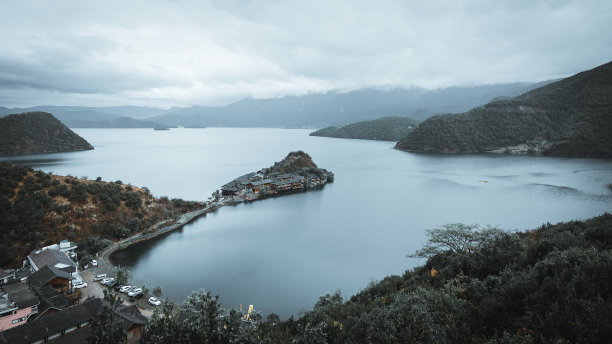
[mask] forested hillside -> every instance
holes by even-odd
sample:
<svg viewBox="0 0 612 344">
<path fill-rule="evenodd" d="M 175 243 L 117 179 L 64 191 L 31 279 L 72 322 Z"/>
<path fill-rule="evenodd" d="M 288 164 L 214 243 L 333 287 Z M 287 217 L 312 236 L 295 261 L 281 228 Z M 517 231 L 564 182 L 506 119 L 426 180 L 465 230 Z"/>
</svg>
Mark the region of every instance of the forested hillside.
<svg viewBox="0 0 612 344">
<path fill-rule="evenodd" d="M 596 68 L 531 91 L 510 100 L 499 100 L 464 113 L 433 117 L 425 121 L 396 145 L 397 149 L 411 151 L 458 153 L 486 152 L 527 153 L 574 157 L 597 157 L 608 158 L 612 157 L 612 81 L 612 62 Z"/>
<path fill-rule="evenodd" d="M 26 255 L 35 249 L 67 239 L 77 242 L 80 250 L 85 250 L 78 256 L 86 261 L 89 254 L 94 254 L 112 240 L 123 238 L 142 230 L 158 222 L 203 206 L 200 202 L 188 202 L 178 199 L 154 198 L 147 189 L 124 184 L 120 181 L 112 182 L 104 182 L 99 177 L 95 180 L 80 179 L 68 176 L 59 176 L 0 161 L 0 267 L 6 268 L 19 265 Z"/>
<path fill-rule="evenodd" d="M 13 155 L 75 151 L 94 149 L 88 142 L 67 127 L 49 113 L 39 112 L 10 115 L 0 118 L 0 155 Z"/>
<path fill-rule="evenodd" d="M 409 134 L 419 123 L 419 121 L 405 117 L 391 116 L 387 116 L 379 119 L 354 123 L 339 127 L 327 127 L 310 133 L 310 136 L 320 136 L 338 138 L 367 139 L 370 140 L 397 141 Z"/>
<path fill-rule="evenodd" d="M 426 258 L 425 264 L 398 276 L 391 276 L 371 285 L 345 301 L 339 293 L 323 295 L 312 309 L 299 318 L 281 322 L 276 315 L 251 314 L 253 322 L 244 322 L 244 312 L 238 309 L 222 311 L 218 298 L 210 292 L 196 291 L 178 308 L 167 305 L 156 311 L 150 321 L 146 336 L 152 343 L 190 343 L 195 342 L 218 343 L 439 343 L 491 344 L 496 343 L 608 343 L 612 334 L 612 215 L 606 214 L 592 219 L 552 225 L 546 224 L 534 230 L 512 233 L 495 228 L 452 224 L 427 231 L 429 240 L 422 249 L 410 256 Z"/>
</svg>

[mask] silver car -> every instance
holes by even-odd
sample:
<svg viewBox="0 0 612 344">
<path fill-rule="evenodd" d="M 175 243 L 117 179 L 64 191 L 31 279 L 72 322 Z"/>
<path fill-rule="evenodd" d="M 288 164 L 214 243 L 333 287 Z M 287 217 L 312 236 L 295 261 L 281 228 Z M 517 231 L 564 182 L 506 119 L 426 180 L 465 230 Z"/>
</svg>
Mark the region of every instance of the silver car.
<svg viewBox="0 0 612 344">
<path fill-rule="evenodd" d="M 140 288 L 134 288 L 136 289 L 132 289 L 130 292 L 129 291 L 127 295 L 131 297 L 133 297 L 140 293 L 142 293 L 142 289 Z"/>
</svg>

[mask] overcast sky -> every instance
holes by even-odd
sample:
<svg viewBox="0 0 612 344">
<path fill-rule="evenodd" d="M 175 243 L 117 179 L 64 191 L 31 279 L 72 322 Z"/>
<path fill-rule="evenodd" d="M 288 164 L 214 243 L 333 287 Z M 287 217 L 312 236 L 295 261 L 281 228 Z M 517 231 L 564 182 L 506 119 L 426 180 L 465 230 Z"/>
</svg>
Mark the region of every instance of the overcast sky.
<svg viewBox="0 0 612 344">
<path fill-rule="evenodd" d="M 157 106 L 222 105 L 247 97 L 264 98 L 335 90 L 346 91 L 364 87 L 413 86 L 430 88 L 521 81 L 539 81 L 568 76 L 612 60 L 612 0 L 543 1 L 533 0 L 483 1 L 331 1 L 159 1 L 64 1 L 60 0 L 32 1 L 3 1 L 0 16 L 0 106 L 65 105 L 136 105 Z"/>
</svg>

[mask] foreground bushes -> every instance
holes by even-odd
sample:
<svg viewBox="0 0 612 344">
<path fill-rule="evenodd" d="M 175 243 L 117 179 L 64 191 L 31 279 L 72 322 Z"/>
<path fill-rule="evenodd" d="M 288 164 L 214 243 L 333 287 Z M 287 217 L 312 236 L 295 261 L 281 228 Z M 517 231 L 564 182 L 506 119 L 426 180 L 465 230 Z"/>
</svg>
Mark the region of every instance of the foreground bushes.
<svg viewBox="0 0 612 344">
<path fill-rule="evenodd" d="M 148 341 L 155 343 L 183 343 L 196 342 L 219 343 L 468 343 L 607 343 L 612 336 L 612 215 L 606 214 L 589 220 L 542 226 L 536 230 L 509 234 L 498 229 L 452 224 L 428 231 L 429 241 L 412 256 L 428 258 L 425 264 L 400 276 L 390 276 L 344 301 L 339 292 L 322 296 L 313 309 L 297 320 L 292 318 L 282 323 L 275 314 L 265 317 L 257 314 L 256 323 L 240 321 L 242 314 L 236 310 L 221 310 L 216 297 L 205 291 L 194 292 L 179 309 L 167 305 L 150 320 L 147 335 Z"/>
</svg>

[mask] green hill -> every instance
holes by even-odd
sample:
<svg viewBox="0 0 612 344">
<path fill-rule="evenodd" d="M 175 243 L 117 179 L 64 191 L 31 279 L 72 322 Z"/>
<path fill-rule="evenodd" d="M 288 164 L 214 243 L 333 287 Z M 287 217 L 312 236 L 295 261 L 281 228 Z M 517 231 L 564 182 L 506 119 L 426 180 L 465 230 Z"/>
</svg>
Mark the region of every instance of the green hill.
<svg viewBox="0 0 612 344">
<path fill-rule="evenodd" d="M 523 154 L 540 154 L 558 156 L 612 158 L 612 83 L 612 62 L 596 68 L 528 92 L 510 100 L 499 100 L 463 113 L 432 117 L 422 123 L 396 145 L 397 149 L 408 151 L 456 153 L 493 152 Z"/>
<path fill-rule="evenodd" d="M 397 141 L 409 134 L 419 123 L 419 121 L 404 117 L 391 116 L 373 120 L 357 122 L 340 127 L 333 126 L 321 129 L 310 133 L 310 136 L 320 136 L 338 138 L 365 139 L 372 140 Z"/>
<path fill-rule="evenodd" d="M 99 177 L 95 180 L 78 179 L 70 176 L 61 176 L 34 170 L 25 166 L 16 166 L 6 162 L 0 162 L 0 268 L 18 267 L 30 251 L 66 239 L 77 242 L 81 253 L 81 259 L 98 252 L 102 245 L 127 237 L 152 226 L 162 220 L 172 219 L 181 214 L 203 207 L 203 203 L 184 201 L 180 199 L 156 198 L 152 196 L 148 189 L 124 184 L 120 181 L 106 182 Z"/>
<path fill-rule="evenodd" d="M 0 155 L 15 155 L 89 150 L 94 149 L 92 145 L 71 130 L 50 114 L 43 112 L 31 112 L 27 113 L 10 115 L 0 118 Z"/>
</svg>

